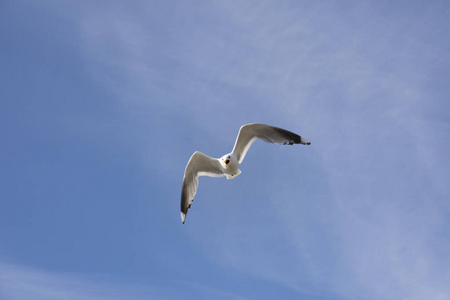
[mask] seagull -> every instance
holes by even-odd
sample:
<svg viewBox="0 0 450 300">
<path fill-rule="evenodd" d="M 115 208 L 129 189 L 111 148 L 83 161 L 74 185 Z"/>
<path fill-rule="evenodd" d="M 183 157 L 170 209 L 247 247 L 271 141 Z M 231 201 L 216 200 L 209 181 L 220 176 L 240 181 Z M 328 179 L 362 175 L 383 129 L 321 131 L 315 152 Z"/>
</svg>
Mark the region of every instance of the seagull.
<svg viewBox="0 0 450 300">
<path fill-rule="evenodd" d="M 186 215 L 191 206 L 198 187 L 198 177 L 202 176 L 219 177 L 226 176 L 228 180 L 234 178 L 240 174 L 239 166 L 242 162 L 247 152 L 254 141 L 259 139 L 269 143 L 288 145 L 299 144 L 310 145 L 311 143 L 304 138 L 290 131 L 269 125 L 257 123 L 252 123 L 241 126 L 232 152 L 225 155 L 218 159 L 209 156 L 197 151 L 191 156 L 187 164 L 184 175 L 181 194 L 181 220 L 183 224 L 185 223 Z"/>
</svg>

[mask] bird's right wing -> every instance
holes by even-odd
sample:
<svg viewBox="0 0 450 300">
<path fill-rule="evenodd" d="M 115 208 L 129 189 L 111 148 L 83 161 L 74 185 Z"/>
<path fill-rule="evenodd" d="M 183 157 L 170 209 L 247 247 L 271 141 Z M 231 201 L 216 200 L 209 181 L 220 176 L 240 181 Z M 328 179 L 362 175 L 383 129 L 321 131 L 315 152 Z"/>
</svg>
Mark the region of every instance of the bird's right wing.
<svg viewBox="0 0 450 300">
<path fill-rule="evenodd" d="M 223 169 L 218 159 L 215 159 L 204 154 L 200 152 L 196 151 L 191 157 L 186 167 L 184 176 L 183 180 L 181 196 L 181 215 L 182 223 L 184 224 L 187 213 L 192 203 L 198 187 L 198 176 L 204 176 L 219 177 L 224 176 Z"/>
</svg>

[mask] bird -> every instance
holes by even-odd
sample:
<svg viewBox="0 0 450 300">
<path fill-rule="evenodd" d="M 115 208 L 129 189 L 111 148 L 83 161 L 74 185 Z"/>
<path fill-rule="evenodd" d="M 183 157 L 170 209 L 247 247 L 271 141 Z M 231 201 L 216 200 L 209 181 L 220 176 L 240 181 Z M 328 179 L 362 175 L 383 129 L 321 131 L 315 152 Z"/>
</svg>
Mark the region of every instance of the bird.
<svg viewBox="0 0 450 300">
<path fill-rule="evenodd" d="M 198 176 L 222 177 L 225 176 L 229 180 L 234 178 L 241 174 L 239 166 L 243 161 L 251 145 L 257 140 L 262 140 L 269 143 L 288 145 L 299 144 L 308 145 L 312 144 L 308 140 L 290 131 L 281 128 L 259 123 L 252 123 L 241 126 L 232 151 L 219 158 L 213 158 L 198 151 L 194 152 L 187 163 L 184 174 L 181 192 L 181 220 L 183 224 L 185 223 L 186 215 L 192 204 L 198 187 Z"/>
</svg>

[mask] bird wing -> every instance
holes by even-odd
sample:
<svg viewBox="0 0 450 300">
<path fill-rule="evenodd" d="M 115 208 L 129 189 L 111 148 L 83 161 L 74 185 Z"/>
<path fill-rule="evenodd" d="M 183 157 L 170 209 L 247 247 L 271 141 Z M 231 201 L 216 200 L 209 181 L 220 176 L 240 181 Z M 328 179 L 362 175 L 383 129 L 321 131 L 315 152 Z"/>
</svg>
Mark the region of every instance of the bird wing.
<svg viewBox="0 0 450 300">
<path fill-rule="evenodd" d="M 217 177 L 224 176 L 223 169 L 218 159 L 215 159 L 204 154 L 200 152 L 196 151 L 191 157 L 188 162 L 186 167 L 184 176 L 183 180 L 181 196 L 181 215 L 182 223 L 184 224 L 186 215 L 192 203 L 198 187 L 198 176 L 204 176 Z"/>
<path fill-rule="evenodd" d="M 271 143 L 288 145 L 299 144 L 303 144 L 310 145 L 310 142 L 298 135 L 294 133 L 287 130 L 276 127 L 263 124 L 254 123 L 252 124 L 243 125 L 240 129 L 232 152 L 236 155 L 239 163 L 243 161 L 246 154 L 248 150 L 252 144 L 255 140 L 260 139 L 266 142 Z"/>
</svg>

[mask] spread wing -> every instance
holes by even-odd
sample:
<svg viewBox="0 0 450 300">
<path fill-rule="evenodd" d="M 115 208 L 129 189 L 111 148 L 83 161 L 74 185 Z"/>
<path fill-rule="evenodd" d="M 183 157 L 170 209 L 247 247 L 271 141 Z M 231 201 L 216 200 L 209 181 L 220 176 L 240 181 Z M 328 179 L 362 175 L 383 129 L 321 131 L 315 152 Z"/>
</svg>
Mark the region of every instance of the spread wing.
<svg viewBox="0 0 450 300">
<path fill-rule="evenodd" d="M 240 164 L 244 159 L 245 155 L 252 144 L 255 140 L 260 139 L 266 142 L 271 143 L 289 145 L 297 144 L 301 144 L 310 145 L 310 142 L 298 135 L 294 133 L 287 130 L 276 127 L 263 124 L 254 123 L 242 126 L 239 131 L 234 147 L 232 152 L 235 154 Z"/>
<path fill-rule="evenodd" d="M 182 223 L 184 224 L 187 213 L 192 203 L 198 187 L 198 176 L 204 176 L 219 177 L 224 175 L 223 168 L 220 163 L 218 159 L 212 158 L 200 152 L 196 151 L 191 157 L 186 167 L 182 186 L 181 199 L 181 215 Z"/>
</svg>

